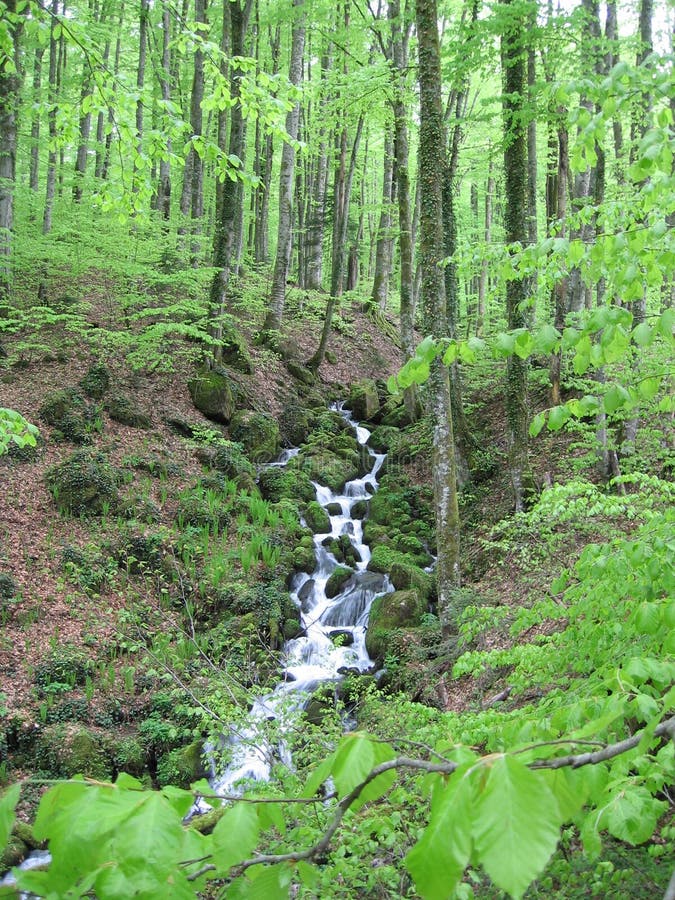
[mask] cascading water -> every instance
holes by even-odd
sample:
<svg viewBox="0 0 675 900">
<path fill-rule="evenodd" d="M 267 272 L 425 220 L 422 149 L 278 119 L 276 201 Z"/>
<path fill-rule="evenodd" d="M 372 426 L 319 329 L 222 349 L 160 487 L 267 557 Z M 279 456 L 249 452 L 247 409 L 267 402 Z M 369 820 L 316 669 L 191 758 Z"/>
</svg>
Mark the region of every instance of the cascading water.
<svg viewBox="0 0 675 900">
<path fill-rule="evenodd" d="M 255 700 L 244 728 L 226 738 L 225 742 L 231 761 L 224 772 L 213 775 L 212 785 L 216 793 L 230 793 L 244 779 L 267 780 L 276 758 L 290 765 L 290 755 L 282 739 L 273 746 L 265 736 L 264 722 L 275 719 L 279 735 L 291 728 L 312 692 L 322 683 L 336 681 L 349 672 L 366 672 L 372 665 L 366 647 L 366 630 L 370 608 L 375 597 L 391 590 L 388 577 L 367 571 L 371 551 L 363 540 L 362 520 L 351 515 L 355 505 L 369 500 L 378 487 L 377 477 L 387 454 L 377 454 L 367 445 L 370 435 L 369 430 L 356 422 L 340 403 L 335 408 L 355 431 L 358 443 L 364 446 L 372 462 L 371 470 L 363 477 L 347 482 L 340 494 L 314 482 L 317 500 L 329 515 L 330 531 L 314 535 L 316 566 L 311 574 L 299 573 L 292 583 L 291 595 L 301 611 L 302 635 L 286 643 L 283 650 L 283 679 L 273 693 Z M 330 577 L 339 564 L 326 545 L 344 535 L 348 537 L 356 559 L 355 570 L 336 596 L 327 598 L 326 589 Z M 286 455 L 278 464 L 284 464 L 290 456 Z"/>
</svg>

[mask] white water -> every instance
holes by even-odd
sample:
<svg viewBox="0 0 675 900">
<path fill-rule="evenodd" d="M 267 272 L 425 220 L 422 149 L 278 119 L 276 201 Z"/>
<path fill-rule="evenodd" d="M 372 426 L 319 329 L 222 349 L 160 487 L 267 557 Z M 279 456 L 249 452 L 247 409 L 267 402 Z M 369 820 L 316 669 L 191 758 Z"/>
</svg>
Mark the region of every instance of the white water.
<svg viewBox="0 0 675 900">
<path fill-rule="evenodd" d="M 275 762 L 292 763 L 282 736 L 297 724 L 300 712 L 311 694 L 321 683 L 338 681 L 346 672 L 366 672 L 373 666 L 365 645 L 366 630 L 370 608 L 375 597 L 392 590 L 387 577 L 366 571 L 371 551 L 363 541 L 362 521 L 351 516 L 354 503 L 369 499 L 378 488 L 377 475 L 384 462 L 385 454 L 376 454 L 367 444 L 371 432 L 354 421 L 348 412 L 338 405 L 336 409 L 354 429 L 358 442 L 366 447 L 372 462 L 371 470 L 363 477 L 346 483 L 341 493 L 334 493 L 328 488 L 315 483 L 317 501 L 325 508 L 338 504 L 341 512 L 329 516 L 331 531 L 314 535 L 316 566 L 312 574 L 300 573 L 293 580 L 291 595 L 301 613 L 302 635 L 286 643 L 283 649 L 283 678 L 272 694 L 256 699 L 250 712 L 247 724 L 222 740 L 231 760 L 224 772 L 214 772 L 211 782 L 215 793 L 232 793 L 240 781 L 247 779 L 262 781 L 269 779 L 271 769 Z M 329 600 L 325 591 L 329 577 L 339 564 L 323 543 L 347 534 L 357 559 L 355 571 L 338 595 Z M 275 719 L 280 737 L 272 744 L 265 736 L 265 722 Z M 290 457 L 287 450 L 278 464 L 284 464 Z M 330 637 L 337 632 L 342 640 L 336 643 Z"/>
</svg>

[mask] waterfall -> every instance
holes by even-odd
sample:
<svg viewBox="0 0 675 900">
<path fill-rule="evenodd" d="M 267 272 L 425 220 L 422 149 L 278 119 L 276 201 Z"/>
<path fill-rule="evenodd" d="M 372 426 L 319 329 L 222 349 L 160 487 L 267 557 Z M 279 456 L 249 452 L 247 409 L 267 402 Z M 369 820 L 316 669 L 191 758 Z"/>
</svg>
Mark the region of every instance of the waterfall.
<svg viewBox="0 0 675 900">
<path fill-rule="evenodd" d="M 301 636 L 286 642 L 282 650 L 283 678 L 272 693 L 255 700 L 244 727 L 222 739 L 232 761 L 223 773 L 213 772 L 211 782 L 215 793 L 235 793 L 237 783 L 245 779 L 268 780 L 275 759 L 290 765 L 290 756 L 282 735 L 297 719 L 312 692 L 322 683 L 335 682 L 349 672 L 366 672 L 373 666 L 366 649 L 366 630 L 370 608 L 375 597 L 392 589 L 386 576 L 367 571 L 371 549 L 364 543 L 362 520 L 351 515 L 354 505 L 369 500 L 378 487 L 377 477 L 387 454 L 377 454 L 368 445 L 370 431 L 354 420 L 341 403 L 333 407 L 354 430 L 358 443 L 365 447 L 373 464 L 366 475 L 346 483 L 340 493 L 314 482 L 317 500 L 329 515 L 330 531 L 313 535 L 316 563 L 313 573 L 297 573 L 291 585 L 291 596 L 300 610 L 303 631 Z M 339 563 L 326 545 L 347 534 L 357 560 L 354 571 L 337 595 L 331 598 L 326 597 L 326 584 Z M 281 738 L 272 746 L 265 734 L 265 722 L 275 719 Z M 275 465 L 283 465 L 294 453 L 287 451 Z"/>
</svg>

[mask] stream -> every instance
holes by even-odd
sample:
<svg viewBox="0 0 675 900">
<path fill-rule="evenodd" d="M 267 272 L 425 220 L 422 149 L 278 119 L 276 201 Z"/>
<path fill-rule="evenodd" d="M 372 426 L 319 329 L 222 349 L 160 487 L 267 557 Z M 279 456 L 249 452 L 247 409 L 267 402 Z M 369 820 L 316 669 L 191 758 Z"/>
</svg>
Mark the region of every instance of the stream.
<svg viewBox="0 0 675 900">
<path fill-rule="evenodd" d="M 223 739 L 220 750 L 231 758 L 225 770 L 218 772 L 215 762 L 218 751 L 211 747 L 212 769 L 211 785 L 217 794 L 236 793 L 236 785 L 243 780 L 265 781 L 269 779 L 271 768 L 278 760 L 290 766 L 292 759 L 282 736 L 296 726 L 299 715 L 314 691 L 322 684 L 339 682 L 346 674 L 367 672 L 373 666 L 366 649 L 366 630 L 370 608 L 375 597 L 392 590 L 387 576 L 367 571 L 371 551 L 363 540 L 363 521 L 351 514 L 356 504 L 362 508 L 378 488 L 377 477 L 387 454 L 377 454 L 368 445 L 370 431 L 354 420 L 341 403 L 333 407 L 354 430 L 358 443 L 364 446 L 373 465 L 365 476 L 347 482 L 338 494 L 315 482 L 316 498 L 329 515 L 330 531 L 313 535 L 316 565 L 312 574 L 298 573 L 291 584 L 291 596 L 301 612 L 302 635 L 285 643 L 283 650 L 283 679 L 271 694 L 259 698 L 254 702 L 245 726 Z M 340 563 L 325 545 L 347 534 L 356 559 L 355 571 L 337 594 L 329 599 L 326 590 L 331 575 Z M 267 721 L 276 720 L 280 737 L 273 745 L 265 735 Z M 272 465 L 283 465 L 294 453 L 286 450 L 280 461 Z"/>
</svg>

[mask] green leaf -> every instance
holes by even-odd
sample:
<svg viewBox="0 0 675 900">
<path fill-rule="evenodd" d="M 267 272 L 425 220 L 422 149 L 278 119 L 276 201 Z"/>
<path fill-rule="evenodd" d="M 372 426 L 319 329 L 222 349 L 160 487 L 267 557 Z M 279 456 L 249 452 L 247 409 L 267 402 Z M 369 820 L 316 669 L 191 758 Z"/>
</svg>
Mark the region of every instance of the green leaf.
<svg viewBox="0 0 675 900">
<path fill-rule="evenodd" d="M 559 810 L 559 822 L 570 822 L 583 805 L 586 799 L 586 793 L 584 789 L 583 780 L 578 776 L 578 772 L 565 768 L 554 770 L 548 770 L 542 769 L 540 773 L 557 803 Z"/>
<path fill-rule="evenodd" d="M 637 387 L 640 398 L 646 400 L 652 399 L 659 391 L 661 384 L 661 376 L 651 376 L 653 377 L 646 378 L 639 382 Z"/>
<path fill-rule="evenodd" d="M 534 349 L 535 343 L 534 339 L 530 333 L 524 330 L 516 336 L 514 347 L 514 351 L 517 356 L 522 359 L 527 359 Z"/>
<path fill-rule="evenodd" d="M 638 845 L 649 839 L 654 832 L 659 818 L 668 806 L 667 802 L 655 800 L 644 786 L 627 785 L 624 790 L 619 791 L 601 813 L 599 827 L 607 830 L 618 839 L 634 845 Z"/>
<path fill-rule="evenodd" d="M 434 789 L 430 821 L 421 838 L 404 859 L 404 863 L 414 880 L 417 891 L 426 900 L 444 900 L 451 896 L 469 862 L 471 851 L 471 833 L 473 784 L 466 771 L 455 771 L 448 784 L 439 780 Z"/>
<path fill-rule="evenodd" d="M 606 392 L 603 403 L 606 414 L 611 414 L 622 408 L 630 403 L 630 396 L 627 390 L 620 385 L 615 385 Z"/>
<path fill-rule="evenodd" d="M 331 773 L 340 797 L 346 796 L 369 775 L 372 769 L 384 762 L 394 759 L 396 755 L 390 745 L 376 740 L 361 732 L 355 732 L 345 736 L 335 752 Z M 396 772 L 392 770 L 382 774 L 364 788 L 356 802 L 352 804 L 352 809 L 357 810 L 365 803 L 379 798 L 392 786 Z"/>
<path fill-rule="evenodd" d="M 547 354 L 553 351 L 556 347 L 561 337 L 560 332 L 552 325 L 548 324 L 543 326 L 536 334 L 534 340 L 535 351 Z"/>
<path fill-rule="evenodd" d="M 633 329 L 632 336 L 633 341 L 639 346 L 643 347 L 648 346 L 651 344 L 654 338 L 654 330 L 648 323 L 642 322 Z"/>
<path fill-rule="evenodd" d="M 675 308 L 672 307 L 665 310 L 659 317 L 656 327 L 659 332 L 667 339 L 672 340 L 673 334 L 673 330 L 675 327 Z"/>
<path fill-rule="evenodd" d="M 20 795 L 21 785 L 17 783 L 6 790 L 0 797 L 0 851 L 5 847 L 10 837 L 15 818 L 14 811 Z"/>
<path fill-rule="evenodd" d="M 243 802 L 237 802 L 225 812 L 216 825 L 213 831 L 213 859 L 215 863 L 223 872 L 227 872 L 231 866 L 247 858 L 256 847 L 260 832 L 259 820 L 255 804 Z"/>
<path fill-rule="evenodd" d="M 493 347 L 494 353 L 496 356 L 505 358 L 511 355 L 514 351 L 516 339 L 516 335 L 511 333 L 499 333 L 496 338 Z"/>
<path fill-rule="evenodd" d="M 549 431 L 559 431 L 572 415 L 569 409 L 565 404 L 550 408 L 547 426 Z"/>
<path fill-rule="evenodd" d="M 530 424 L 529 429 L 529 433 L 531 437 L 536 437 L 541 431 L 544 426 L 546 419 L 546 412 L 540 412 L 535 416 Z"/>
<path fill-rule="evenodd" d="M 326 758 L 314 771 L 307 781 L 301 795 L 304 799 L 314 797 L 323 783 L 330 777 L 335 754 L 333 753 Z"/>
<path fill-rule="evenodd" d="M 476 858 L 496 885 L 509 893 L 515 900 L 519 900 L 533 880 L 542 872 L 556 848 L 559 837 L 560 810 L 544 779 L 513 757 L 500 756 L 490 766 L 484 787 L 477 802 L 473 822 L 473 835 Z"/>
</svg>

